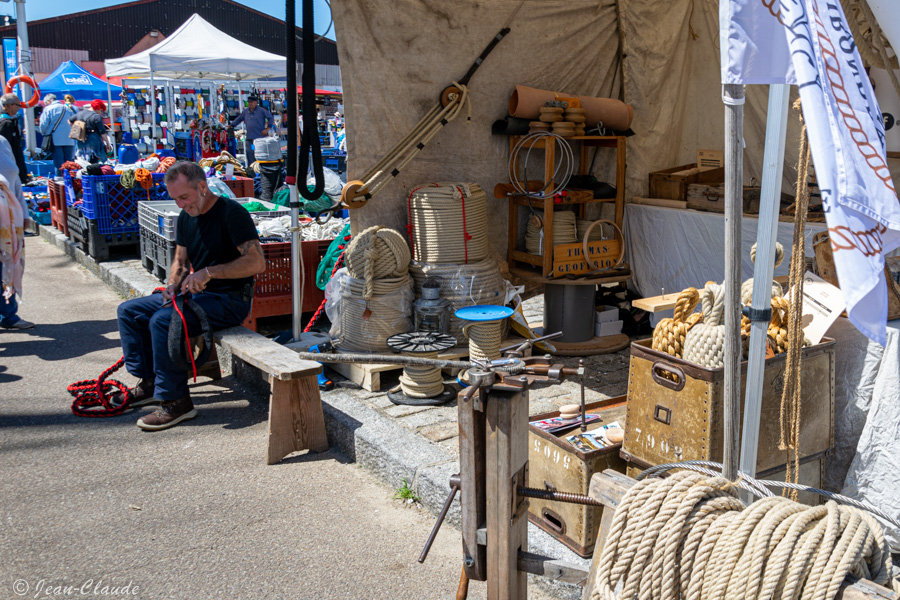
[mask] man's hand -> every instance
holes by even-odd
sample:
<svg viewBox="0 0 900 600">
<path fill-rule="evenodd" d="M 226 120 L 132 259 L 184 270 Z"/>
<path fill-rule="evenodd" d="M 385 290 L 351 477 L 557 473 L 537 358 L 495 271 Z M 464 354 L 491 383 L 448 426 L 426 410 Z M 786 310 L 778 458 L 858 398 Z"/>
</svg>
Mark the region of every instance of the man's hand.
<svg viewBox="0 0 900 600">
<path fill-rule="evenodd" d="M 261 130 L 261 135 L 264 136 L 268 136 L 269 134 L 269 129 L 270 128 L 266 127 Z"/>
<path fill-rule="evenodd" d="M 181 293 L 190 293 L 194 294 L 203 291 L 208 283 L 211 279 L 208 268 L 205 268 L 197 272 L 192 273 L 186 277 L 182 283 L 181 288 Z"/>
<path fill-rule="evenodd" d="M 168 302 L 172 300 L 177 293 L 178 286 L 175 284 L 171 284 L 165 288 L 165 289 L 162 293 L 162 295 L 164 302 Z"/>
</svg>

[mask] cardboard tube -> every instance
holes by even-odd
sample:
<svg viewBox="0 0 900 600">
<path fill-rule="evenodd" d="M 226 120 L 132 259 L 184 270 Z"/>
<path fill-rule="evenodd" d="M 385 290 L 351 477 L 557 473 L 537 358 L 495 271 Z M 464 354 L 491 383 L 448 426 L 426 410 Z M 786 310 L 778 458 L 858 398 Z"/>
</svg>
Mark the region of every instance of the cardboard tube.
<svg viewBox="0 0 900 600">
<path fill-rule="evenodd" d="M 517 85 L 509 101 L 509 114 L 513 117 L 532 120 L 537 120 L 540 114 L 540 109 L 547 101 L 555 101 L 558 97 L 578 97 L 581 107 L 585 109 L 586 125 L 590 127 L 602 122 L 605 127 L 619 131 L 623 131 L 629 128 L 633 119 L 633 108 L 617 99 L 589 97 L 537 89 L 525 86 Z"/>
</svg>

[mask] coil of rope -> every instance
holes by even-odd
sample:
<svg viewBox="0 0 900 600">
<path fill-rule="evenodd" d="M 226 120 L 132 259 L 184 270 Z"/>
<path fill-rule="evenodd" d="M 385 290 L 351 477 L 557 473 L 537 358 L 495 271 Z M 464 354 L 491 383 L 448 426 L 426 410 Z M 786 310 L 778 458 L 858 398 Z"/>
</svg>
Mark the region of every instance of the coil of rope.
<svg viewBox="0 0 900 600">
<path fill-rule="evenodd" d="M 881 526 L 867 513 L 830 501 L 825 505 L 808 507 L 781 497 L 767 497 L 747 507 L 737 498 L 735 485 L 721 477 L 710 477 L 686 470 L 662 479 L 650 478 L 639 481 L 625 495 L 615 512 L 595 579 L 591 600 L 612 600 L 616 598 L 710 598 L 721 599 L 762 598 L 833 599 L 848 574 L 900 590 L 891 580 L 892 563 Z M 618 595 L 614 592 L 621 582 L 622 588 Z"/>
<path fill-rule="evenodd" d="M 554 133 L 542 131 L 536 131 L 524 136 L 517 142 L 510 154 L 508 165 L 508 175 L 511 183 L 518 194 L 533 197 L 545 197 L 552 196 L 566 188 L 574 170 L 574 156 L 571 145 L 562 137 Z M 544 148 L 548 144 L 554 143 L 558 145 L 559 160 L 555 166 L 548 183 L 540 191 L 530 191 L 524 182 L 528 181 L 527 170 L 531 152 L 540 144 L 539 148 Z M 521 180 L 518 175 L 519 154 L 527 147 L 523 162 L 524 176 Z"/>
<path fill-rule="evenodd" d="M 788 325 L 789 321 L 790 301 L 784 297 L 778 296 L 771 299 L 772 317 L 767 329 L 768 343 L 774 353 L 778 354 L 786 352 L 789 338 L 789 330 Z M 748 317 L 742 315 L 741 324 L 741 333 L 742 349 L 744 358 L 748 358 L 751 327 L 751 322 Z M 804 345 L 808 345 L 809 340 L 805 339 Z"/>
<path fill-rule="evenodd" d="M 589 219 L 578 219 L 576 222 L 576 231 L 577 241 L 582 241 L 585 239 L 585 235 L 594 222 Z M 600 228 L 591 230 L 589 236 L 588 241 L 598 241 L 606 239 L 602 223 Z"/>
<path fill-rule="evenodd" d="M 164 157 L 160 159 L 160 163 L 158 167 L 155 171 L 155 173 L 165 173 L 171 166 L 175 164 L 177 158 L 171 157 Z"/>
<path fill-rule="evenodd" d="M 343 350 L 370 352 L 385 352 L 389 350 L 386 341 L 391 336 L 409 331 L 412 296 L 412 281 L 407 273 L 400 277 L 374 280 L 371 283 L 351 277 L 345 279 L 340 290 L 340 329 L 337 335 L 338 341 L 337 345 Z M 372 292 L 369 297 L 363 296 L 369 288 Z"/>
<path fill-rule="evenodd" d="M 409 268 L 415 284 L 415 293 L 418 298 L 422 295 L 422 286 L 428 277 L 439 277 L 441 297 L 449 301 L 454 313 L 458 309 L 467 306 L 490 304 L 503 304 L 507 287 L 506 281 L 501 274 L 497 261 L 490 257 L 482 261 L 461 265 L 437 265 L 412 261 Z M 450 322 L 450 335 L 458 340 L 463 340 L 462 326 L 466 323 L 452 314 Z"/>
<path fill-rule="evenodd" d="M 571 211 L 553 211 L 553 245 L 577 243 L 578 239 L 576 228 L 576 214 Z M 543 255 L 543 235 L 544 217 L 542 211 L 537 211 L 529 217 L 526 229 L 526 251 L 530 254 Z"/>
<path fill-rule="evenodd" d="M 488 254 L 487 196 L 477 183 L 433 183 L 415 187 L 408 197 L 409 222 L 407 231 L 409 236 L 413 259 L 424 262 L 457 264 L 482 261 Z"/>
<path fill-rule="evenodd" d="M 380 226 L 372 226 L 354 237 L 345 252 L 345 260 L 349 274 L 352 278 L 364 280 L 366 285 L 362 297 L 369 299 L 375 292 L 373 286 L 374 280 L 389 278 L 395 279 L 407 275 L 410 261 L 410 250 L 403 236 L 395 230 Z"/>
<path fill-rule="evenodd" d="M 214 167 L 218 173 L 225 170 L 225 165 L 230 164 L 234 165 L 234 175 L 246 176 L 246 172 L 242 164 L 234 158 L 235 157 L 226 151 L 222 151 L 218 157 L 212 158 L 207 158 L 200 160 L 198 164 L 205 169 L 210 167 Z"/>
<path fill-rule="evenodd" d="M 117 416 L 128 410 L 132 399 L 131 390 L 120 381 L 107 378 L 124 365 L 124 356 L 101 373 L 99 379 L 78 381 L 67 386 L 67 390 L 74 398 L 70 410 L 77 416 L 97 418 Z M 173 330 L 177 334 L 176 319 L 172 318 L 170 325 L 168 343 L 170 356 L 174 361 L 184 363 L 178 343 L 180 335 L 173 340 Z M 183 325 L 185 347 L 191 359 L 194 379 L 196 382 L 197 371 L 193 355 L 190 349 L 190 339 L 182 309 L 173 301 L 173 308 L 178 314 Z M 205 312 L 191 300 L 188 305 L 205 325 L 204 336 L 209 329 Z M 204 349 L 207 357 L 212 347 L 211 333 Z M 120 392 L 124 400 L 118 404 L 113 397 Z M 156 288 L 152 293 L 161 293 L 165 288 Z"/>
<path fill-rule="evenodd" d="M 694 312 L 700 298 L 700 294 L 696 288 L 691 287 L 682 291 L 676 300 L 673 317 L 660 320 L 654 329 L 652 339 L 652 350 L 663 352 L 677 358 L 682 358 L 686 334 L 702 319 L 702 314 Z"/>
<path fill-rule="evenodd" d="M 408 397 L 421 399 L 432 398 L 440 395 L 444 390 L 443 376 L 440 368 L 427 366 L 411 365 L 405 365 L 399 380 L 401 389 Z M 414 354 L 404 353 L 406 355 L 427 359 L 438 359 L 438 351 L 432 352 L 418 352 Z"/>
<path fill-rule="evenodd" d="M 462 333 L 469 341 L 470 362 L 500 359 L 500 349 L 502 341 L 503 326 L 506 320 L 469 323 L 462 328 Z"/>
<path fill-rule="evenodd" d="M 749 278 L 742 283 L 740 293 L 742 305 L 748 306 L 752 303 L 753 282 L 753 278 Z M 777 269 L 783 262 L 785 255 L 783 245 L 776 241 L 775 246 L 775 250 L 774 267 Z M 782 287 L 778 282 L 773 280 L 772 285 L 772 297 L 778 297 L 783 296 L 783 291 Z M 751 262 L 755 263 L 757 252 L 757 244 L 754 243 L 750 251 Z"/>
<path fill-rule="evenodd" d="M 724 343 L 725 337 L 724 314 L 724 286 L 713 282 L 708 282 L 701 293 L 701 300 L 703 308 L 703 317 L 702 322 L 695 324 L 685 335 L 683 359 L 710 368 L 718 368 L 724 364 Z"/>
</svg>

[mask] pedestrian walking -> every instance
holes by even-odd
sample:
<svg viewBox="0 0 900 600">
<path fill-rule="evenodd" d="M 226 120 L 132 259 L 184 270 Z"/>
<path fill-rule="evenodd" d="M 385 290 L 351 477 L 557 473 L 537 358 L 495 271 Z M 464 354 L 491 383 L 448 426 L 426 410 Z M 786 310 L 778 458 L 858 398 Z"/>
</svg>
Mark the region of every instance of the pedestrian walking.
<svg viewBox="0 0 900 600">
<path fill-rule="evenodd" d="M 57 172 L 63 163 L 74 159 L 75 151 L 75 140 L 69 137 L 70 130 L 69 119 L 77 114 L 75 110 L 67 105 L 59 102 L 54 94 L 47 94 L 44 99 L 44 109 L 41 115 L 39 126 L 40 133 L 45 137 L 41 149 L 51 154 L 54 166 L 54 171 Z"/>
<path fill-rule="evenodd" d="M 14 92 L 1 95 L 0 97 L 0 135 L 8 141 L 18 169 L 18 178 L 21 183 L 26 183 L 29 177 L 24 157 L 22 134 L 18 119 L 18 113 L 22 106 L 22 102 Z"/>
<path fill-rule="evenodd" d="M 90 104 L 90 108 L 86 107 L 68 119 L 72 126 L 69 134 L 75 141 L 75 157 L 91 162 L 104 162 L 111 147 L 107 134 L 107 128 L 103 121 L 103 113 L 107 107 L 103 100 L 95 99 Z"/>
<path fill-rule="evenodd" d="M 17 296 L 21 296 L 24 270 L 24 233 L 31 224 L 19 176 L 19 170 L 10 142 L 4 137 L 0 136 L 0 328 L 9 329 L 31 329 L 34 324 L 19 317 Z"/>
<path fill-rule="evenodd" d="M 269 128 L 275 124 L 273 115 L 263 107 L 258 106 L 259 98 L 252 95 L 248 99 L 248 108 L 244 109 L 240 115 L 231 122 L 231 127 L 236 127 L 243 122 L 246 132 L 246 138 L 247 142 L 246 151 L 246 159 L 248 168 L 255 160 L 255 154 L 252 144 L 254 140 L 269 134 Z"/>
</svg>

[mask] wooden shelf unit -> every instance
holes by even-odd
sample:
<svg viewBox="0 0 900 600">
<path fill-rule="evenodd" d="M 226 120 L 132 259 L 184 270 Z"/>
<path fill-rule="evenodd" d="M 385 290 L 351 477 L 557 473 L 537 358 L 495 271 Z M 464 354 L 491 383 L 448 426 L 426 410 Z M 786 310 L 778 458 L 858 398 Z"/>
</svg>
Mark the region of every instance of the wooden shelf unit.
<svg viewBox="0 0 900 600">
<path fill-rule="evenodd" d="M 614 221 L 621 230 L 624 212 L 626 141 L 625 136 L 575 136 L 564 139 L 571 143 L 579 143 L 577 175 L 588 175 L 588 151 L 590 147 L 614 149 L 616 153 L 616 198 L 596 199 L 591 196 L 577 195 L 561 204 L 555 204 L 553 197 L 539 198 L 517 195 L 509 196 L 509 230 L 508 235 L 509 245 L 508 260 L 511 270 L 521 267 L 536 269 L 545 277 L 550 277 L 553 272 L 553 211 L 555 207 L 574 206 L 578 217 L 584 218 L 586 205 L 590 203 L 615 202 L 615 214 Z M 519 226 L 518 216 L 519 206 L 529 206 L 543 210 L 544 234 L 544 255 L 534 255 L 517 249 L 519 238 L 518 232 Z M 544 185 L 551 188 L 553 183 L 552 177 L 556 160 L 556 141 L 552 138 L 537 139 L 531 148 L 544 150 Z M 510 154 L 523 136 L 510 136 L 509 144 Z M 513 165 L 513 172 L 518 173 L 518 159 Z M 626 280 L 628 276 L 619 276 L 616 281 Z M 554 143 L 547 143 L 552 139 Z"/>
</svg>

